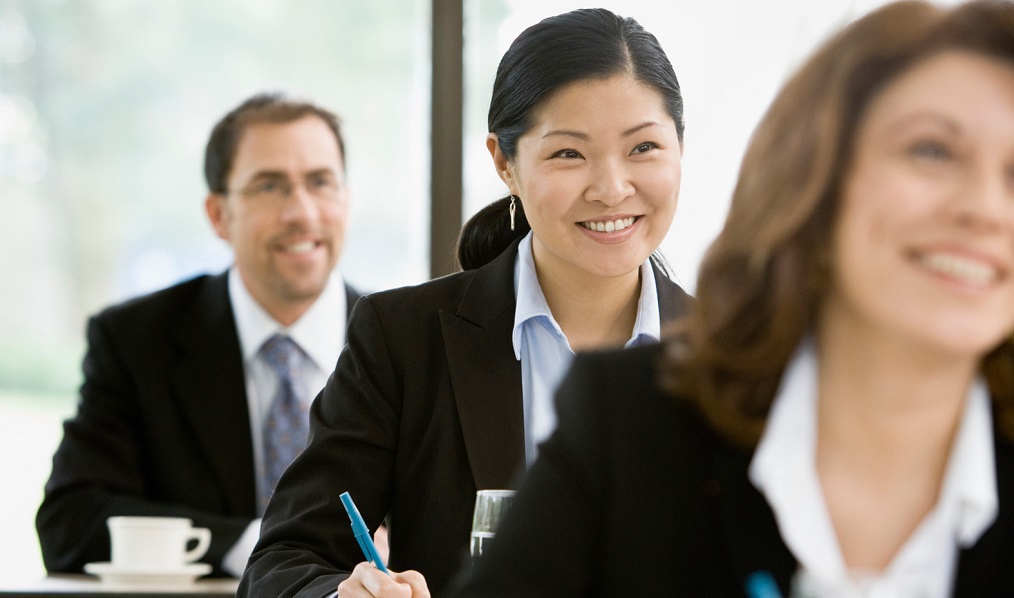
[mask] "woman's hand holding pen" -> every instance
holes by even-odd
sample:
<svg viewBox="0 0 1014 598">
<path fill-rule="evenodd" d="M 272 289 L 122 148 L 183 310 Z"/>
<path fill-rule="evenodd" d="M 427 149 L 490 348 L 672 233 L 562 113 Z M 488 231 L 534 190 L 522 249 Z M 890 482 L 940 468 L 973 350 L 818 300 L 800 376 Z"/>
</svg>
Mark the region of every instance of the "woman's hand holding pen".
<svg viewBox="0 0 1014 598">
<path fill-rule="evenodd" d="M 381 571 L 371 563 L 365 561 L 358 564 L 347 579 L 337 586 L 339 598 L 430 598 L 430 593 L 424 577 L 419 572 L 410 570 L 402 572 L 391 571 L 387 573 Z"/>
</svg>

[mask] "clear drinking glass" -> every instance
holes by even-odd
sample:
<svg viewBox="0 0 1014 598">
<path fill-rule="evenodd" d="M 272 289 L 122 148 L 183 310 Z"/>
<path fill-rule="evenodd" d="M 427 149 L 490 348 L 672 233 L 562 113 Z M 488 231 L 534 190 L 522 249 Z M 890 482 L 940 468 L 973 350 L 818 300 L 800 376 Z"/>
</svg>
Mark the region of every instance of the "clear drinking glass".
<svg viewBox="0 0 1014 598">
<path fill-rule="evenodd" d="M 476 499 L 471 536 L 470 551 L 474 560 L 482 556 L 484 546 L 495 534 L 496 528 L 508 511 L 516 492 L 512 490 L 478 490 Z"/>
</svg>

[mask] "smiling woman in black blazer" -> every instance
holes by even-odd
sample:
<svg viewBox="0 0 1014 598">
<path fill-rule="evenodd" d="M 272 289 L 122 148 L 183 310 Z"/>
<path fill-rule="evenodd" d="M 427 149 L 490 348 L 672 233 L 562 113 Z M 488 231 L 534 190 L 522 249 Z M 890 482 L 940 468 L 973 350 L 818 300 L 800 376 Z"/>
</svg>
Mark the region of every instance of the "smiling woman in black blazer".
<svg viewBox="0 0 1014 598">
<path fill-rule="evenodd" d="M 771 582 L 785 595 L 828 598 L 851 596 L 925 597 L 1014 595 L 1014 367 L 1014 3 L 980 0 L 944 10 L 922 2 L 895 2 L 857 21 L 824 45 L 781 90 L 748 145 L 726 224 L 701 266 L 694 308 L 664 345 L 579 357 L 559 393 L 560 426 L 542 449 L 498 535 L 454 597 L 771 596 L 751 584 Z"/>
<path fill-rule="evenodd" d="M 487 144 L 495 169 L 511 193 L 470 219 L 459 241 L 459 260 L 465 271 L 420 285 L 371 295 L 360 299 L 348 326 L 348 344 L 328 385 L 313 405 L 309 446 L 281 479 L 264 517 L 261 538 L 240 585 L 240 596 L 325 596 L 338 589 L 342 597 L 401 595 L 426 596 L 443 588 L 466 554 L 476 490 L 508 487 L 553 425 L 552 393 L 576 350 L 657 343 L 663 324 L 677 320 L 690 301 L 654 253 L 670 227 L 679 196 L 683 129 L 682 98 L 673 68 L 655 38 L 634 21 L 603 10 L 578 10 L 544 20 L 521 34 L 502 59 L 493 88 Z M 338 496 L 348 490 L 370 528 L 388 522 L 391 577 L 364 561 Z"/>
</svg>

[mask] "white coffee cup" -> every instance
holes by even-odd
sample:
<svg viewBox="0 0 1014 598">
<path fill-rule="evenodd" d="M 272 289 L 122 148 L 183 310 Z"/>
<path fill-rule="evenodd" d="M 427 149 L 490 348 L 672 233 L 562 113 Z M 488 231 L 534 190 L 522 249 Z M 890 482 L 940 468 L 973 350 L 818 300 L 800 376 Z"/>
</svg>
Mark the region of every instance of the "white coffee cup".
<svg viewBox="0 0 1014 598">
<path fill-rule="evenodd" d="M 208 528 L 194 528 L 192 520 L 186 518 L 114 516 L 107 519 L 112 548 L 111 563 L 118 568 L 151 571 L 163 571 L 178 570 L 202 557 L 210 546 L 211 534 Z M 189 549 L 188 544 L 195 541 L 196 545 Z"/>
</svg>

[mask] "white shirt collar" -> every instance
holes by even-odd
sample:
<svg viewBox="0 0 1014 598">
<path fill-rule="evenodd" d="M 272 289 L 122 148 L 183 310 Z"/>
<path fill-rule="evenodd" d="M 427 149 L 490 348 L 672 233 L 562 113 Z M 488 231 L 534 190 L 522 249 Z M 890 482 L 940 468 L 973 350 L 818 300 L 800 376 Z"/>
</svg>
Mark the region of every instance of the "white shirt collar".
<svg viewBox="0 0 1014 598">
<path fill-rule="evenodd" d="M 332 272 L 324 291 L 305 313 L 289 327 L 285 327 L 271 317 L 250 294 L 242 280 L 237 268 L 233 267 L 229 269 L 228 280 L 229 295 L 235 319 L 244 363 L 255 357 L 265 341 L 276 333 L 284 333 L 294 340 L 320 370 L 329 371 L 334 368 L 345 342 L 345 329 L 347 310 L 347 301 L 344 280 L 339 271 Z"/>
<path fill-rule="evenodd" d="M 983 379 L 977 379 L 970 390 L 943 483 L 941 495 L 943 501 L 953 502 L 960 511 L 955 531 L 961 547 L 971 547 L 996 519 L 998 511 L 998 501 L 991 404 L 986 383 Z"/>
<path fill-rule="evenodd" d="M 532 240 L 533 232 L 529 233 L 519 244 L 517 258 L 515 262 L 515 283 L 516 305 L 515 318 L 512 339 L 516 358 L 521 360 L 521 341 L 523 324 L 529 319 L 544 316 L 563 340 L 567 339 L 552 314 L 539 283 L 532 250 Z M 628 346 L 640 337 L 646 337 L 658 342 L 661 337 L 661 325 L 656 281 L 649 258 L 640 267 L 641 288 L 636 317 L 631 338 L 626 344 Z"/>
<path fill-rule="evenodd" d="M 818 358 L 811 339 L 803 342 L 786 369 L 769 414 L 766 427 L 750 464 L 749 478 L 771 504 L 782 538 L 808 576 L 834 589 L 850 583 L 825 503 L 815 467 L 817 412 Z M 906 557 L 916 568 L 925 563 L 928 554 L 941 560 L 927 569 L 942 572 L 940 585 L 948 585 L 952 580 L 957 548 L 941 551 L 932 546 L 943 535 L 963 547 L 971 546 L 995 519 L 998 510 L 993 445 L 993 431 L 988 392 L 983 381 L 978 378 L 970 389 L 949 460 L 937 505 L 926 518 L 943 527 L 935 530 L 919 527 L 880 577 L 905 576 Z M 942 587 L 939 595 L 947 595 L 950 587 Z M 851 595 L 852 588 L 833 595 Z"/>
</svg>

